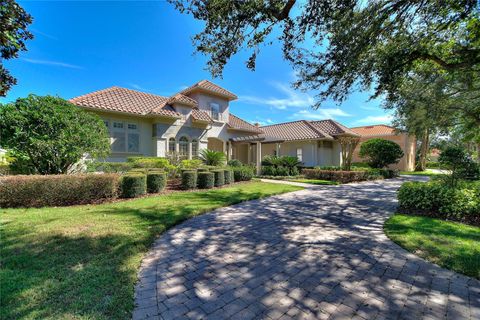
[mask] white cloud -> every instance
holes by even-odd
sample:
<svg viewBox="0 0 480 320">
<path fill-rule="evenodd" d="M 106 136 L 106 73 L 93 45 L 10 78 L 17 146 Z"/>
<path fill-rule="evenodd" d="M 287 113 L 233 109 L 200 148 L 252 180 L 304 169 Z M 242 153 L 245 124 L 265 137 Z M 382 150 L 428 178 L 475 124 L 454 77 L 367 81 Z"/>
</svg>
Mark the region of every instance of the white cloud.
<svg viewBox="0 0 480 320">
<path fill-rule="evenodd" d="M 377 106 L 366 105 L 362 105 L 361 107 L 360 105 L 360 109 L 366 110 L 369 111 L 377 111 L 381 109 Z"/>
<path fill-rule="evenodd" d="M 348 117 L 352 116 L 352 115 L 338 108 L 320 108 L 316 110 L 301 110 L 295 113 L 288 118 L 295 119 L 318 120 L 330 119 L 334 119 L 338 117 Z"/>
<path fill-rule="evenodd" d="M 278 109 L 283 110 L 290 107 L 300 108 L 304 108 L 308 106 L 313 105 L 315 101 L 313 97 L 306 93 L 298 92 L 294 90 L 287 85 L 282 83 L 275 82 L 271 84 L 279 91 L 281 92 L 286 96 L 281 98 L 275 97 L 271 97 L 267 98 L 254 96 L 240 96 L 239 100 L 246 103 L 264 105 L 270 106 Z"/>
<path fill-rule="evenodd" d="M 393 116 L 391 115 L 383 115 L 379 116 L 368 116 L 366 117 L 355 121 L 355 123 L 362 124 L 389 124 L 393 120 Z"/>
<path fill-rule="evenodd" d="M 33 35 L 37 35 L 37 34 L 53 40 L 58 40 L 58 38 L 54 36 L 41 31 L 37 29 L 31 28 L 30 31 L 31 31 L 35 34 Z"/>
<path fill-rule="evenodd" d="M 37 64 L 55 66 L 68 68 L 77 69 L 83 69 L 83 67 L 76 65 L 71 64 L 57 61 L 43 60 L 32 59 L 26 58 L 22 58 L 22 60 L 33 64 Z"/>
<path fill-rule="evenodd" d="M 254 124 L 257 123 L 261 126 L 264 126 L 276 123 L 271 119 L 269 118 L 265 119 L 257 117 L 253 120 L 248 120 L 247 122 Z"/>
<path fill-rule="evenodd" d="M 129 83 L 129 86 L 137 90 L 142 91 L 150 91 L 148 90 L 145 88 L 144 88 L 141 86 L 135 83 Z"/>
</svg>

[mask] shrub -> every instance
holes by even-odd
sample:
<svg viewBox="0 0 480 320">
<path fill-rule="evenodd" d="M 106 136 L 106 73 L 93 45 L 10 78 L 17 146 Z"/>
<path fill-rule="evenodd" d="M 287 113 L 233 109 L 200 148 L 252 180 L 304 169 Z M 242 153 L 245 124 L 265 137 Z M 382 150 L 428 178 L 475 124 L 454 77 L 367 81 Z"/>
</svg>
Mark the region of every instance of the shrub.
<svg viewBox="0 0 480 320">
<path fill-rule="evenodd" d="M 225 184 L 224 171 L 225 170 L 212 170 L 212 171 L 214 174 L 214 185 L 217 187 L 221 186 Z"/>
<path fill-rule="evenodd" d="M 460 147 L 448 147 L 440 154 L 439 158 L 439 162 L 442 166 L 451 171 L 450 178 L 448 182 L 452 188 L 454 187 L 460 179 L 475 180 L 480 179 L 480 168 L 478 164 L 474 162 L 464 148 Z"/>
<path fill-rule="evenodd" d="M 181 184 L 183 189 L 187 190 L 196 188 L 197 184 L 197 172 L 195 171 L 186 171 L 182 172 L 182 180 Z"/>
<path fill-rule="evenodd" d="M 9 174 L 10 172 L 9 165 L 7 164 L 0 164 L 0 176 Z"/>
<path fill-rule="evenodd" d="M 370 168 L 369 164 L 366 162 L 354 162 L 353 164 L 352 162 L 352 167 L 361 168 Z"/>
<path fill-rule="evenodd" d="M 119 175 L 115 174 L 84 174 L 82 175 L 52 175 L 8 176 L 0 178 L 0 207 L 32 207 L 55 206 L 65 206 L 69 205 L 93 203 L 102 200 L 116 198 L 119 185 Z"/>
<path fill-rule="evenodd" d="M 402 185 L 398 192 L 399 208 L 400 212 L 410 214 L 420 214 L 445 219 L 455 220 L 480 225 L 480 182 L 468 182 L 459 183 L 456 187 L 452 187 L 440 181 L 432 181 L 427 183 L 417 182 L 407 182 Z"/>
<path fill-rule="evenodd" d="M 129 171 L 133 168 L 133 164 L 128 162 L 106 162 L 96 161 L 92 161 L 87 163 L 87 171 L 89 172 L 93 172 L 116 173 L 124 173 Z"/>
<path fill-rule="evenodd" d="M 378 179 L 383 177 L 379 170 L 367 170 L 351 171 L 333 170 L 311 169 L 303 169 L 302 173 L 307 179 L 311 179 L 328 180 L 343 183 L 357 182 Z"/>
<path fill-rule="evenodd" d="M 234 180 L 233 175 L 233 171 L 231 169 L 228 169 L 224 170 L 224 176 L 225 184 L 231 184 L 233 181 Z"/>
<path fill-rule="evenodd" d="M 146 194 L 146 175 L 139 173 L 132 173 L 126 175 L 122 177 L 122 185 L 121 183 L 122 191 L 122 198 L 134 198 Z"/>
<path fill-rule="evenodd" d="M 198 174 L 200 172 L 207 172 L 210 170 L 208 168 L 202 167 L 203 168 L 198 168 L 197 170 Z"/>
<path fill-rule="evenodd" d="M 262 168 L 262 175 L 267 176 L 276 176 L 277 174 L 277 168 L 271 165 L 263 165 Z"/>
<path fill-rule="evenodd" d="M 202 189 L 206 189 L 213 188 L 214 186 L 215 177 L 214 173 L 210 172 L 199 172 L 198 175 L 198 187 Z"/>
<path fill-rule="evenodd" d="M 14 102 L 3 105 L 0 109 L 0 134 L 2 147 L 11 151 L 15 159 L 11 165 L 16 166 L 15 161 L 21 162 L 23 168 L 28 168 L 32 173 L 49 174 L 67 173 L 87 152 L 92 158 L 106 157 L 110 151 L 110 146 L 107 128 L 98 115 L 86 111 L 59 97 L 30 95 L 26 98 L 19 98 Z"/>
<path fill-rule="evenodd" d="M 234 180 L 235 182 L 244 181 L 249 181 L 253 178 L 254 174 L 254 171 L 252 167 L 247 166 L 244 166 L 240 167 L 236 167 L 232 168 L 233 170 L 234 176 Z"/>
<path fill-rule="evenodd" d="M 435 169 L 441 169 L 441 166 L 439 162 L 436 162 L 430 161 L 426 163 L 426 167 L 428 168 Z"/>
<path fill-rule="evenodd" d="M 189 160 L 182 160 L 180 164 L 180 167 L 184 169 L 197 169 L 203 166 L 203 164 L 202 160 L 196 159 L 193 159 Z"/>
<path fill-rule="evenodd" d="M 243 165 L 241 161 L 237 159 L 232 159 L 227 162 L 227 165 L 231 167 L 241 167 Z"/>
<path fill-rule="evenodd" d="M 147 173 L 147 191 L 150 193 L 157 193 L 162 191 L 165 187 L 167 183 L 167 177 L 166 173 L 157 171 L 152 171 Z"/>
<path fill-rule="evenodd" d="M 361 144 L 359 153 L 360 157 L 368 159 L 368 164 L 373 168 L 382 168 L 386 167 L 391 164 L 397 163 L 402 158 L 404 154 L 400 146 L 396 142 L 378 138 L 374 138 L 376 139 L 371 139 Z"/>
<path fill-rule="evenodd" d="M 200 153 L 200 158 L 206 165 L 219 166 L 226 164 L 225 163 L 226 157 L 224 153 L 223 152 L 205 149 L 203 149 Z"/>
<path fill-rule="evenodd" d="M 168 159 L 160 157 L 128 157 L 127 160 L 128 163 L 131 163 L 134 168 L 163 168 L 168 169 L 171 165 Z"/>
<path fill-rule="evenodd" d="M 279 176 L 289 176 L 290 174 L 290 169 L 288 167 L 280 166 L 276 168 L 276 175 Z"/>
</svg>

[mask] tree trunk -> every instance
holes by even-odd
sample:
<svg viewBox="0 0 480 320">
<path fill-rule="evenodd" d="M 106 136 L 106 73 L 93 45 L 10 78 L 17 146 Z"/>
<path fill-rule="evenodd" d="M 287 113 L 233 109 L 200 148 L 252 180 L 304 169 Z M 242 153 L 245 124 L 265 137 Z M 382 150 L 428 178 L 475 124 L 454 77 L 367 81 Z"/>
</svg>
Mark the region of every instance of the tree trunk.
<svg viewBox="0 0 480 320">
<path fill-rule="evenodd" d="M 480 163 L 480 142 L 478 142 L 477 145 L 477 162 Z"/>
<path fill-rule="evenodd" d="M 426 167 L 426 161 L 429 148 L 429 130 L 425 128 L 422 138 L 419 160 L 416 166 L 415 171 L 425 171 Z"/>
</svg>

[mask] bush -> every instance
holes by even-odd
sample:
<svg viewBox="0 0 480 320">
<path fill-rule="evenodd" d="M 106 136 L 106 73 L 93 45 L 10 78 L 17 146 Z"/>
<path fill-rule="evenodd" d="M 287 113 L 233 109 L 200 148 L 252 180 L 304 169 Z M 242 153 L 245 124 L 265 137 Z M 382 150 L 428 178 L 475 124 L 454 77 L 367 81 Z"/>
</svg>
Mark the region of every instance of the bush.
<svg viewBox="0 0 480 320">
<path fill-rule="evenodd" d="M 210 172 L 200 172 L 199 171 L 197 181 L 198 179 L 198 187 L 202 189 L 209 189 L 214 187 L 215 176 L 214 173 Z"/>
<path fill-rule="evenodd" d="M 277 176 L 277 168 L 271 165 L 263 165 L 262 168 L 262 175 L 267 176 Z"/>
<path fill-rule="evenodd" d="M 182 160 L 180 164 L 180 167 L 184 169 L 197 169 L 203 166 L 203 162 L 201 160 L 197 159 L 193 159 L 189 160 Z"/>
<path fill-rule="evenodd" d="M 89 172 L 93 172 L 116 173 L 124 173 L 129 171 L 133 168 L 133 164 L 132 163 L 124 162 L 108 162 L 92 161 L 87 163 L 87 171 Z"/>
<path fill-rule="evenodd" d="M 426 168 L 435 169 L 441 169 L 441 166 L 439 162 L 436 162 L 430 161 L 426 163 Z"/>
<path fill-rule="evenodd" d="M 128 163 L 131 163 L 134 168 L 158 168 L 167 169 L 171 167 L 171 165 L 168 159 L 159 157 L 128 157 L 127 160 Z"/>
<path fill-rule="evenodd" d="M 0 176 L 9 174 L 10 172 L 9 165 L 7 164 L 0 164 Z"/>
<path fill-rule="evenodd" d="M 222 186 L 225 184 L 224 171 L 225 170 L 212 170 L 212 171 L 214 174 L 214 185 L 217 187 Z"/>
<path fill-rule="evenodd" d="M 456 187 L 452 187 L 440 181 L 432 181 L 427 183 L 417 182 L 407 182 L 402 185 L 398 192 L 399 208 L 400 212 L 410 214 L 417 214 L 458 221 L 480 225 L 480 182 L 465 182 L 459 183 Z"/>
<path fill-rule="evenodd" d="M 225 184 L 231 184 L 233 181 L 234 180 L 233 175 L 233 171 L 229 169 L 225 169 L 227 170 L 224 170 L 224 178 Z"/>
<path fill-rule="evenodd" d="M 196 188 L 197 184 L 197 172 L 195 171 L 186 171 L 182 172 L 182 180 L 181 184 L 183 189 L 187 190 Z"/>
<path fill-rule="evenodd" d="M 115 174 L 85 174 L 81 175 L 52 175 L 8 176 L 0 178 L 0 207 L 32 207 L 55 206 L 65 206 L 69 205 L 93 203 L 102 200 L 116 198 L 118 194 L 119 180 L 119 175 Z"/>
<path fill-rule="evenodd" d="M 87 153 L 93 158 L 100 158 L 108 155 L 110 151 L 110 145 L 108 131 L 105 125 L 99 116 L 78 107 L 70 102 L 59 97 L 30 95 L 26 98 L 19 98 L 14 102 L 0 106 L 0 134 L 2 147 L 11 151 L 14 158 L 12 165 L 17 168 L 21 167 L 33 173 L 52 174 L 67 173 Z"/>
<path fill-rule="evenodd" d="M 200 158 L 206 165 L 217 166 L 225 165 L 226 156 L 223 152 L 205 149 L 202 149 L 200 153 Z"/>
<path fill-rule="evenodd" d="M 333 170 L 311 169 L 303 169 L 302 174 L 308 179 L 314 179 L 334 181 L 342 183 L 358 182 L 383 178 L 382 174 L 380 170 L 365 170 L 351 171 Z"/>
<path fill-rule="evenodd" d="M 480 168 L 478 164 L 473 161 L 464 148 L 460 147 L 448 147 L 440 154 L 439 159 L 440 164 L 451 171 L 449 182 L 450 186 L 454 187 L 460 179 L 474 180 L 478 180 L 480 177 Z"/>
<path fill-rule="evenodd" d="M 231 167 L 241 167 L 243 165 L 241 161 L 237 159 L 232 159 L 227 162 L 227 165 Z"/>
<path fill-rule="evenodd" d="M 247 166 L 244 166 L 240 167 L 236 167 L 232 168 L 233 170 L 234 176 L 234 180 L 235 182 L 244 181 L 249 181 L 253 178 L 254 174 L 254 171 L 252 167 Z"/>
<path fill-rule="evenodd" d="M 373 168 L 382 168 L 386 167 L 391 164 L 397 163 L 402 158 L 404 154 L 400 146 L 396 142 L 378 138 L 374 138 L 376 139 L 371 139 L 361 144 L 359 153 L 360 157 L 368 159 L 368 164 Z"/>
<path fill-rule="evenodd" d="M 271 155 L 264 157 L 262 161 L 262 175 L 269 176 L 294 176 L 299 174 L 299 170 L 298 167 L 302 164 L 296 157 L 284 156 L 280 157 Z"/>
<path fill-rule="evenodd" d="M 165 187 L 167 183 L 167 177 L 166 173 L 162 172 L 154 171 L 152 171 L 147 174 L 147 191 L 150 193 L 157 193 L 162 191 Z"/>
<path fill-rule="evenodd" d="M 122 191 L 122 198 L 134 198 L 146 194 L 146 175 L 139 173 L 132 173 L 126 175 L 122 177 L 122 185 L 121 183 Z"/>
</svg>

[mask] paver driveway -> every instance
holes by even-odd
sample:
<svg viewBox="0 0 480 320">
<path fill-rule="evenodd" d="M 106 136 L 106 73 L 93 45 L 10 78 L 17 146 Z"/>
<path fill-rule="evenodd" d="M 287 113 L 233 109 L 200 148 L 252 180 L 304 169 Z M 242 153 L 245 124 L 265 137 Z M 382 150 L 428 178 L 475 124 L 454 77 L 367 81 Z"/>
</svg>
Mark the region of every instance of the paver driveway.
<svg viewBox="0 0 480 320">
<path fill-rule="evenodd" d="M 389 240 L 382 231 L 383 222 L 395 208 L 395 192 L 401 183 L 400 179 L 386 181 L 314 188 L 223 208 L 187 221 L 161 236 L 143 262 L 135 295 L 136 307 L 132 318 L 171 319 L 289 319 L 294 318 L 331 319 L 338 318 L 351 319 L 480 319 L 480 282 L 433 265 L 405 251 Z"/>
</svg>

